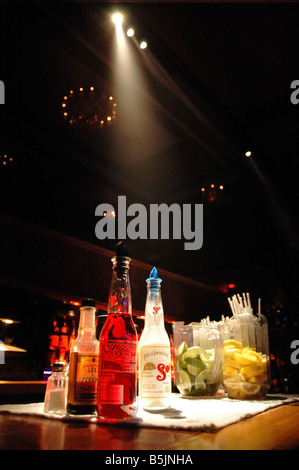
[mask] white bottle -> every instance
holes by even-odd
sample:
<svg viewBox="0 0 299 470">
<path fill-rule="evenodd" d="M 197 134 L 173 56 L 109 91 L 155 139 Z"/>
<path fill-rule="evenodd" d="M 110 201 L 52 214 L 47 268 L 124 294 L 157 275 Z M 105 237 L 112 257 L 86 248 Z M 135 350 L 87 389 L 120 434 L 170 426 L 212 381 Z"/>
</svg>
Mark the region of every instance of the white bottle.
<svg viewBox="0 0 299 470">
<path fill-rule="evenodd" d="M 139 343 L 139 400 L 141 407 L 155 410 L 167 408 L 170 404 L 171 388 L 171 363 L 170 342 L 169 337 L 165 328 L 163 307 L 161 295 L 161 280 L 158 276 L 157 268 L 153 268 L 147 281 L 147 295 L 145 309 L 145 318 L 144 329 L 141 335 Z"/>
</svg>

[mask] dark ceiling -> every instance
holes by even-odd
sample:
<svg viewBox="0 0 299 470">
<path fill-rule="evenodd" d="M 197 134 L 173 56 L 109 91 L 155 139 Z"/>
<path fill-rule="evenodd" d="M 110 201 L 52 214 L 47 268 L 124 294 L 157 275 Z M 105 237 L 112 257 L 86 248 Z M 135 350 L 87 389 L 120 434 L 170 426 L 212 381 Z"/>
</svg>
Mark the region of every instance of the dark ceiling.
<svg viewBox="0 0 299 470">
<path fill-rule="evenodd" d="M 95 207 L 104 202 L 117 205 L 117 195 L 127 195 L 127 204 L 140 203 L 147 207 L 153 203 L 204 204 L 204 244 L 199 251 L 184 251 L 184 240 L 126 240 L 131 257 L 206 283 L 220 286 L 233 281 L 240 289 L 275 290 L 280 287 L 292 295 L 298 280 L 296 273 L 298 250 L 297 189 L 299 107 L 290 103 L 291 82 L 299 78 L 299 37 L 297 20 L 299 9 L 298 4 L 128 3 L 33 2 L 29 4 L 10 1 L 1 3 L 0 79 L 5 83 L 5 105 L 1 107 L 1 153 L 14 154 L 14 163 L 1 169 L 1 212 L 109 248 L 116 244 L 113 240 L 98 241 L 95 235 Z M 87 129 L 70 129 L 62 118 L 61 103 L 64 95 L 71 89 L 93 86 L 117 97 L 116 79 L 128 82 L 141 105 L 134 110 L 134 103 L 126 100 L 126 111 L 137 117 L 126 130 L 121 130 L 120 119 L 103 131 Z M 137 39 L 146 38 L 149 45 L 145 51 L 139 50 L 131 39 L 126 38 L 132 56 L 142 75 L 132 80 L 132 71 L 125 65 L 120 71 L 114 60 L 114 27 L 110 16 L 120 5 L 126 25 L 134 25 Z M 211 202 L 203 199 L 201 188 L 212 184 L 224 187 L 218 199 Z M 253 152 L 252 160 L 243 156 L 249 148 Z"/>
</svg>

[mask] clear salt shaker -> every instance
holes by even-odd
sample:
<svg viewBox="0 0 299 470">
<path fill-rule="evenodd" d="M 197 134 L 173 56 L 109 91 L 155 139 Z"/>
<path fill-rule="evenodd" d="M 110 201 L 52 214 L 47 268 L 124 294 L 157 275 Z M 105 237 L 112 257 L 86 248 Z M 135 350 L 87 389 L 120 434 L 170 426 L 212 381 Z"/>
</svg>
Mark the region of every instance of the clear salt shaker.
<svg viewBox="0 0 299 470">
<path fill-rule="evenodd" d="M 66 408 L 68 385 L 68 371 L 69 365 L 65 362 L 54 362 L 52 368 L 52 373 L 47 382 L 44 404 L 44 412 L 54 414 L 62 415 L 66 414 Z"/>
</svg>

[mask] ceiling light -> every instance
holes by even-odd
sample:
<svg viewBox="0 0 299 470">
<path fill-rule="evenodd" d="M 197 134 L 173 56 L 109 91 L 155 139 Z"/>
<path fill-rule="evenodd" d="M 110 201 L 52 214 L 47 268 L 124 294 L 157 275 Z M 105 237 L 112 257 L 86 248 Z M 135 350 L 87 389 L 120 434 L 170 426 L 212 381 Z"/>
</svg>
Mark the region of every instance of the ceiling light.
<svg viewBox="0 0 299 470">
<path fill-rule="evenodd" d="M 7 318 L 0 318 L 0 322 L 1 322 L 7 325 L 20 323 L 19 321 Z"/>
<path fill-rule="evenodd" d="M 246 151 L 245 154 L 246 157 L 250 157 L 252 155 L 251 151 Z"/>
<path fill-rule="evenodd" d="M 10 165 L 14 160 L 14 158 L 10 156 L 7 155 L 9 154 L 3 154 L 5 155 L 0 154 L 0 165 L 2 164 L 4 166 Z"/>
<path fill-rule="evenodd" d="M 123 20 L 123 15 L 121 13 L 117 12 L 112 15 L 112 19 L 114 23 L 116 26 L 121 25 L 121 24 Z"/>
<path fill-rule="evenodd" d="M 134 33 L 134 29 L 133 28 L 129 28 L 127 31 L 127 36 L 129 37 L 133 37 L 135 32 Z"/>
<path fill-rule="evenodd" d="M 212 201 L 220 200 L 224 187 L 223 185 L 219 185 L 217 188 L 216 185 L 213 183 L 206 187 L 201 187 L 201 191 L 203 199 L 209 202 L 214 202 Z"/>
<path fill-rule="evenodd" d="M 141 40 L 140 47 L 142 49 L 146 49 L 147 47 L 147 42 L 143 40 L 142 42 Z"/>
<path fill-rule="evenodd" d="M 87 89 L 80 87 L 78 92 L 71 90 L 69 95 L 65 94 L 62 104 L 63 115 L 66 121 L 72 126 L 76 126 L 92 128 L 102 128 L 112 124 L 116 118 L 116 103 L 112 95 L 107 96 L 102 93 L 97 91 L 94 86 L 91 86 Z"/>
</svg>

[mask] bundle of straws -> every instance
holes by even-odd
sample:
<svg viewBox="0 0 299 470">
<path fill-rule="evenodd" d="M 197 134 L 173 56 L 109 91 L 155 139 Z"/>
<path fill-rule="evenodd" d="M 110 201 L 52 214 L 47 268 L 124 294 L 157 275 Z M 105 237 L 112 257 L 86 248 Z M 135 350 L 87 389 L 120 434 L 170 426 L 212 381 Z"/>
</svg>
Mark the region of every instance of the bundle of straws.
<svg viewBox="0 0 299 470">
<path fill-rule="evenodd" d="M 228 301 L 232 311 L 233 315 L 236 315 L 242 313 L 249 313 L 253 314 L 253 310 L 251 304 L 250 297 L 249 293 L 243 293 L 242 296 L 239 294 L 234 295 L 232 298 L 228 298 Z M 259 297 L 258 302 L 258 316 L 262 315 L 261 314 L 261 300 Z"/>
<path fill-rule="evenodd" d="M 233 315 L 236 315 L 242 313 L 249 313 L 253 314 L 253 310 L 251 306 L 250 296 L 249 293 L 243 293 L 242 296 L 239 294 L 234 295 L 232 298 L 228 298 L 228 301 L 232 311 Z"/>
</svg>

